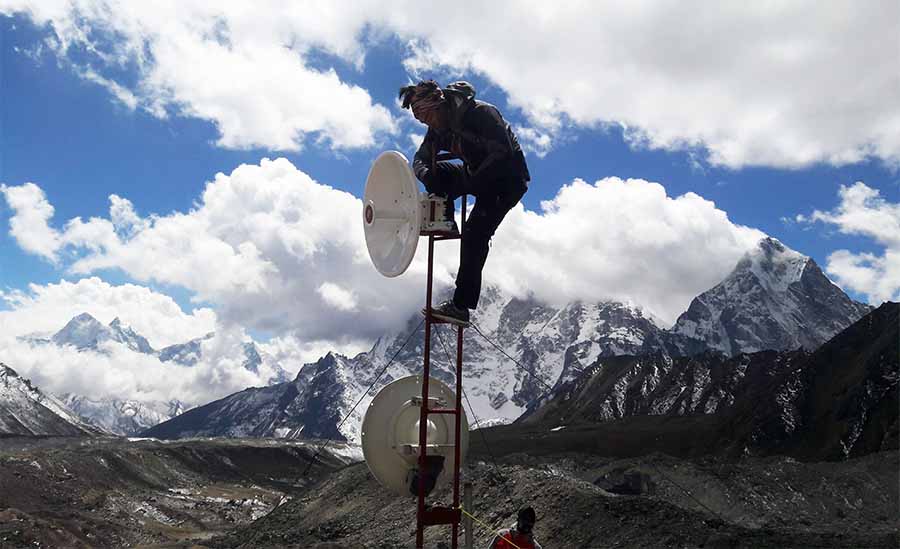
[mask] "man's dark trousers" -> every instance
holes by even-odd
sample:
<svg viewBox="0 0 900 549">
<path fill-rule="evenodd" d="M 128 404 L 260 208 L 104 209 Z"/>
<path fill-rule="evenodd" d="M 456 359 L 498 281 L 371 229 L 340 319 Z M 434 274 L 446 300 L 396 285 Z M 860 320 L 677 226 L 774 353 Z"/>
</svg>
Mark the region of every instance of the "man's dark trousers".
<svg viewBox="0 0 900 549">
<path fill-rule="evenodd" d="M 457 306 L 472 309 L 476 308 L 481 290 L 482 272 L 488 253 L 491 239 L 499 225 L 509 210 L 517 204 L 527 190 L 527 183 L 517 178 L 486 181 L 473 185 L 463 165 L 450 162 L 437 162 L 437 178 L 429 174 L 425 186 L 428 192 L 448 197 L 451 201 L 465 194 L 473 195 L 476 199 L 474 207 L 468 216 L 462 233 L 461 256 L 453 301 Z"/>
</svg>

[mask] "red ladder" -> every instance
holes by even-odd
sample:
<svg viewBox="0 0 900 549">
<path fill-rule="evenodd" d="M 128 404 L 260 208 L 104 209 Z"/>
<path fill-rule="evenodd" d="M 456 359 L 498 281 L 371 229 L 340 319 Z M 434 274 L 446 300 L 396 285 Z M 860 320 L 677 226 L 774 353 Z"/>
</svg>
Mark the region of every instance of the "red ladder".
<svg viewBox="0 0 900 549">
<path fill-rule="evenodd" d="M 462 389 L 463 326 L 457 326 L 456 388 L 454 408 L 431 408 L 429 393 L 432 325 L 445 322 L 432 316 L 433 265 L 434 253 L 434 242 L 439 241 L 461 239 L 459 234 L 428 234 L 428 254 L 425 323 L 425 336 L 423 370 L 422 397 L 420 408 L 418 462 L 419 474 L 416 539 L 416 549 L 424 549 L 424 528 L 431 525 L 450 524 L 452 529 L 451 538 L 451 549 L 457 549 L 459 528 L 461 520 L 460 503 L 460 438 L 462 411 L 461 401 Z M 426 459 L 427 445 L 427 424 L 429 414 L 453 414 L 455 419 L 453 486 L 453 500 L 452 507 L 426 507 L 424 473 L 427 469 Z M 467 195 L 462 195 L 462 214 L 460 235 L 465 228 Z M 435 204 L 431 203 L 430 218 L 435 219 Z"/>
</svg>

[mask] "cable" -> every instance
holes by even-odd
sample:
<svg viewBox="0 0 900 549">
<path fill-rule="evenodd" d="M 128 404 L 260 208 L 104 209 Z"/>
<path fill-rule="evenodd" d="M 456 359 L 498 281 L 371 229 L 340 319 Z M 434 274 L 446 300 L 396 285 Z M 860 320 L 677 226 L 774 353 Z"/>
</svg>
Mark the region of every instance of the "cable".
<svg viewBox="0 0 900 549">
<path fill-rule="evenodd" d="M 426 321 L 423 319 L 415 329 L 409 334 L 404 342 L 387 363 L 379 372 L 376 377 L 367 389 L 362 394 L 353 406 L 347 413 L 337 427 L 337 432 L 340 433 L 340 429 L 347 420 L 366 396 L 372 389 L 390 365 L 394 362 L 396 358 L 423 324 Z M 304 478 L 314 463 L 316 459 L 333 439 L 326 439 L 322 445 L 317 449 L 302 475 Z"/>
<path fill-rule="evenodd" d="M 479 519 L 470 513 L 464 508 L 460 504 L 459 510 L 465 515 L 473 520 L 481 526 L 491 532 L 496 536 L 500 536 L 505 541 L 517 549 L 523 549 L 515 544 L 512 540 L 505 536 L 502 536 L 499 529 L 494 529 L 489 525 Z"/>
<path fill-rule="evenodd" d="M 480 428 L 479 421 L 464 389 L 465 388 L 461 388 L 468 407 L 475 422 L 476 428 L 479 432 L 492 460 L 494 467 L 496 473 L 503 479 L 505 478 L 501 471 L 496 458 L 487 440 L 484 430 Z M 439 325 L 436 325 L 436 334 L 440 343 L 443 348 L 451 367 L 453 362 L 447 347 L 441 335 Z"/>
<path fill-rule="evenodd" d="M 536 373 L 528 369 L 517 360 L 508 354 L 504 349 L 494 342 L 483 333 L 478 326 L 471 322 L 470 324 L 482 338 L 498 350 L 518 367 L 532 376 L 540 383 L 550 391 L 554 391 L 552 387 L 541 379 Z"/>
</svg>

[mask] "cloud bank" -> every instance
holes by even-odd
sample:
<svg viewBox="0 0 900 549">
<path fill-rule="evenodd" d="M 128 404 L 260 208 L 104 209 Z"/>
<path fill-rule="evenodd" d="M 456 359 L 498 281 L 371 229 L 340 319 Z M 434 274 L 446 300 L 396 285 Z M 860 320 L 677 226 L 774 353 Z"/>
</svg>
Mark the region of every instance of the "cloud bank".
<svg viewBox="0 0 900 549">
<path fill-rule="evenodd" d="M 266 331 L 278 336 L 291 334 L 303 341 L 332 341 L 339 345 L 369 340 L 399 326 L 422 305 L 426 255 L 420 252 L 405 275 L 393 280 L 379 276 L 369 261 L 360 221 L 361 199 L 315 181 L 285 159 L 262 160 L 259 165 L 241 165 L 229 174 L 216 174 L 190 211 L 140 218 L 127 199 L 112 195 L 109 218 L 73 219 L 54 229 L 45 216 L 32 216 L 30 201 L 8 201 L 14 212 L 10 223 L 18 229 L 11 233 L 25 250 L 56 260 L 66 259 L 69 272 L 81 276 L 108 269 L 120 269 L 138 281 L 177 285 L 192 291 L 198 300 L 216 305 L 219 323 Z M 670 198 L 661 184 L 635 179 L 606 178 L 591 184 L 579 179 L 563 187 L 553 199 L 542 203 L 540 212 L 514 207 L 497 233 L 485 273 L 486 280 L 516 295 L 532 294 L 545 301 L 617 299 L 642 304 L 664 319 L 672 322 L 694 296 L 717 283 L 764 233 L 732 223 L 713 203 L 693 193 Z M 448 242 L 437 249 L 436 275 L 439 286 L 450 284 L 457 266 L 458 246 Z M 38 205 L 47 202 L 37 186 L 6 187 L 6 195 L 27 194 Z M 50 234 L 55 246 L 36 249 L 24 235 Z"/>
<path fill-rule="evenodd" d="M 229 174 L 216 174 L 190 211 L 140 217 L 128 199 L 111 194 L 109 216 L 55 222 L 52 207 L 38 185 L 6 186 L 2 192 L 12 211 L 9 232 L 24 250 L 58 264 L 77 280 L 0 294 L 9 310 L 0 312 L 0 358 L 50 390 L 157 400 L 175 397 L 196 404 L 254 385 L 265 385 L 270 372 L 251 373 L 241 367 L 242 347 L 248 331 L 263 331 L 274 337 L 261 348 L 292 373 L 330 349 L 350 354 L 367 349 L 375 338 L 398 328 L 423 305 L 426 255 L 420 250 L 406 274 L 392 280 L 380 276 L 369 261 L 360 221 L 362 200 L 310 178 L 285 159 L 263 160 L 257 165 L 241 165 Z M 670 198 L 661 184 L 638 179 L 603 178 L 592 184 L 577 178 L 535 212 L 516 205 L 496 234 L 484 279 L 513 294 L 559 304 L 571 300 L 620 300 L 640 305 L 664 321 L 672 322 L 694 296 L 717 283 L 764 234 L 757 230 L 733 224 L 713 203 L 693 193 Z M 14 337 L 33 332 L 54 332 L 80 312 L 88 312 L 106 324 L 116 315 L 147 337 L 156 349 L 216 331 L 216 338 L 204 342 L 203 361 L 189 371 L 113 345 L 101 354 L 31 345 Z M 90 274 L 116 269 L 140 283 L 178 286 L 190 291 L 198 302 L 211 304 L 186 313 L 169 297 L 138 284 L 111 285 Z M 435 276 L 439 287 L 451 285 L 458 255 L 457 243 L 445 243 L 438 247 Z"/>
<path fill-rule="evenodd" d="M 327 68 L 331 57 L 356 70 L 364 68 L 366 48 L 390 36 L 407 43 L 404 63 L 413 75 L 456 77 L 475 72 L 502 90 L 527 123 L 520 128 L 524 143 L 539 155 L 546 154 L 566 128 L 620 128 L 633 147 L 704 151 L 707 163 L 735 168 L 752 165 L 797 168 L 820 162 L 841 166 L 873 157 L 893 166 L 900 162 L 900 76 L 896 63 L 896 23 L 900 18 L 898 2 L 683 3 L 641 2 L 627 4 L 463 1 L 435 18 L 433 8 L 420 2 L 368 0 L 350 3 L 261 3 L 251 10 L 239 3 L 190 0 L 147 3 L 75 0 L 0 0 L 0 12 L 22 14 L 53 31 L 48 46 L 85 78 L 107 88 L 119 103 L 164 117 L 171 113 L 212 121 L 220 132 L 219 146 L 294 150 L 311 139 L 339 148 L 372 147 L 380 134 L 397 132 L 397 120 L 364 89 L 347 82 L 355 76 Z M 121 78 L 123 67 L 135 72 L 132 80 Z"/>
</svg>

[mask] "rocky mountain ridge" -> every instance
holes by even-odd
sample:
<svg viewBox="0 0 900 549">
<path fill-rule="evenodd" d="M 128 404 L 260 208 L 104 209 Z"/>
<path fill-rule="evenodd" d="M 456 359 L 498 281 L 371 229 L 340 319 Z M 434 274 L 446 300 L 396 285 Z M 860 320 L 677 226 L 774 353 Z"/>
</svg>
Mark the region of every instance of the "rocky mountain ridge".
<svg viewBox="0 0 900 549">
<path fill-rule="evenodd" d="M 92 427 L 73 414 L 61 403 L 53 397 L 44 393 L 32 385 L 29 380 L 21 377 L 16 371 L 0 362 L 0 436 L 78 436 L 98 434 L 99 430 Z"/>
<path fill-rule="evenodd" d="M 766 316 L 757 306 L 753 318 L 759 318 L 760 327 L 745 326 L 746 334 L 789 334 L 783 337 L 749 337 L 735 341 L 737 345 L 771 344 L 780 350 L 800 340 L 814 343 L 842 324 L 838 317 L 844 313 L 843 328 L 863 314 L 869 307 L 855 303 L 831 283 L 819 285 L 821 272 L 812 262 L 773 239 L 762 240 L 758 249 L 743 259 L 728 278 L 710 292 L 719 298 L 719 317 L 709 312 L 705 326 L 720 326 L 707 332 L 685 329 L 690 319 L 682 315 L 681 330 L 664 330 L 637 306 L 614 302 L 589 303 L 576 301 L 557 308 L 530 298 L 509 297 L 493 286 L 484 289 L 479 307 L 473 314 L 474 329 L 466 330 L 464 385 L 469 404 L 470 425 L 485 420 L 493 424 L 511 422 L 554 390 L 582 376 L 597 360 L 623 356 L 655 357 L 654 368 L 665 372 L 678 357 L 706 352 L 712 360 L 725 361 L 717 334 L 728 333 L 734 316 L 723 313 L 734 309 L 729 303 L 743 303 L 744 294 L 733 289 L 735 283 L 774 308 L 770 316 L 785 319 L 774 328 L 765 325 Z M 203 433 L 252 433 L 256 436 L 311 436 L 355 440 L 366 406 L 378 389 L 393 380 L 420 372 L 424 341 L 421 315 L 413 315 L 402 330 L 379 339 L 370 351 L 350 358 L 331 353 L 315 363 L 305 365 L 294 381 L 264 389 L 248 389 L 150 430 L 146 434 L 175 438 Z M 432 340 L 432 375 L 450 384 L 454 380 L 450 356 L 455 351 L 455 330 L 439 324 Z M 819 309 L 797 305 L 795 315 L 783 315 L 779 297 L 786 291 L 805 304 L 813 293 L 799 291 L 811 287 L 803 278 L 816 282 L 817 296 L 827 298 Z M 669 380 L 673 392 L 683 391 L 695 381 L 684 378 Z M 362 401 L 338 433 L 336 424 L 360 397 Z M 735 398 L 724 379 L 717 400 Z M 370 392 L 364 395 L 380 368 L 391 363 Z M 815 335 L 801 337 L 798 333 L 813 325 L 822 327 Z M 697 407 L 682 400 L 683 413 L 694 413 Z M 495 343 L 517 361 L 509 360 L 494 347 Z M 717 409 L 710 398 L 703 408 Z M 675 401 L 656 404 L 664 409 Z"/>
<path fill-rule="evenodd" d="M 898 448 L 898 390 L 900 386 L 900 358 L 898 354 L 900 303 L 886 303 L 828 341 L 816 351 L 763 351 L 730 357 L 715 353 L 673 359 L 661 356 L 600 358 L 579 378 L 560 387 L 551 397 L 518 420 L 524 425 L 540 425 L 550 429 L 566 429 L 576 425 L 612 421 L 642 416 L 681 417 L 712 415 L 719 419 L 703 425 L 718 448 L 739 454 L 746 452 L 786 454 L 809 460 L 845 459 Z M 642 435 L 653 437 L 652 430 L 645 430 Z"/>
<path fill-rule="evenodd" d="M 814 260 L 788 248 L 774 238 L 765 238 L 739 261 L 734 270 L 719 284 L 695 298 L 685 313 L 678 318 L 671 332 L 702 343 L 706 348 L 717 350 L 731 356 L 765 350 L 790 350 L 802 347 L 809 351 L 815 350 L 842 329 L 868 312 L 871 307 L 854 301 L 828 279 Z"/>
</svg>

